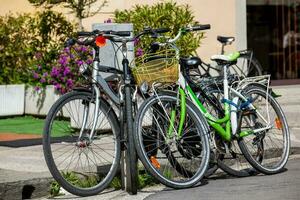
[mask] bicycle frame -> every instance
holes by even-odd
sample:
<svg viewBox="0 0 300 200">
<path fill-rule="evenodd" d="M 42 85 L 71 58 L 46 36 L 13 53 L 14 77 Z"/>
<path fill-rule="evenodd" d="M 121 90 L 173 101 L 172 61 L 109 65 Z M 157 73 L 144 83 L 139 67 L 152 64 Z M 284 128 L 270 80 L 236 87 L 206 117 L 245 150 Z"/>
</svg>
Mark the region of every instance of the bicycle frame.
<svg viewBox="0 0 300 200">
<path fill-rule="evenodd" d="M 269 121 L 267 120 L 256 110 L 256 112 L 261 119 L 268 125 L 266 127 L 252 130 L 247 130 L 237 133 L 236 134 L 237 129 L 237 125 L 238 121 L 231 118 L 232 113 L 231 112 L 231 107 L 228 102 L 224 102 L 224 106 L 225 116 L 220 119 L 216 118 L 209 113 L 188 84 L 181 73 L 179 75 L 179 79 L 178 83 L 181 88 L 178 90 L 183 90 L 190 98 L 207 120 L 208 124 L 215 129 L 217 133 L 221 136 L 223 140 L 228 141 L 232 141 L 232 136 L 241 137 L 245 137 L 252 134 L 262 131 L 267 130 L 271 128 Z M 224 78 L 223 82 L 224 88 L 224 99 L 229 100 L 229 92 L 246 103 L 248 100 L 247 98 L 234 88 L 228 86 L 227 73 L 226 73 L 229 66 L 225 64 L 224 69 Z M 249 101 L 249 108 L 255 110 L 255 106 Z M 181 103 L 185 103 L 182 100 Z M 235 127 L 234 129 L 231 127 Z M 180 131 L 180 126 L 179 129 Z"/>
<path fill-rule="evenodd" d="M 94 114 L 94 119 L 93 119 L 91 131 L 89 137 L 90 141 L 93 141 L 92 140 L 98 120 L 98 116 L 97 114 L 99 109 L 100 90 L 101 87 L 104 92 L 112 101 L 116 106 L 120 107 L 124 100 L 124 96 L 121 91 L 125 86 L 129 86 L 131 81 L 130 73 L 128 70 L 128 64 L 129 62 L 127 58 L 127 47 L 126 45 L 127 41 L 125 40 L 123 41 L 122 42 L 122 48 L 123 60 L 122 58 L 123 71 L 117 70 L 116 68 L 100 65 L 99 51 L 99 47 L 95 48 L 94 56 L 93 60 L 92 81 L 92 88 L 95 94 L 95 102 L 94 111 L 92 111 Z M 119 74 L 123 74 L 125 82 L 124 85 L 119 88 L 119 96 L 109 87 L 108 83 L 104 79 L 99 72 L 110 72 L 108 71 L 113 71 Z M 82 127 L 80 131 L 80 135 L 79 137 L 80 139 L 86 127 L 88 114 L 90 112 L 90 108 L 84 109 Z"/>
<path fill-rule="evenodd" d="M 266 119 L 258 112 L 255 112 L 268 124 L 266 127 L 253 130 L 247 130 L 237 133 L 238 121 L 236 117 L 232 117 L 232 115 L 237 115 L 236 113 L 232 114 L 231 111 L 232 105 L 225 101 L 224 106 L 225 116 L 219 119 L 215 117 L 208 112 L 204 106 L 200 101 L 187 82 L 180 69 L 179 70 L 179 77 L 178 81 L 179 89 L 179 94 L 181 97 L 180 105 L 181 109 L 179 127 L 177 133 L 174 129 L 175 112 L 173 109 L 171 113 L 170 124 L 167 136 L 169 139 L 172 135 L 172 129 L 174 130 L 178 138 L 180 138 L 182 134 L 183 124 L 182 122 L 184 118 L 186 113 L 185 104 L 185 99 L 186 95 L 188 96 L 207 120 L 208 124 L 216 130 L 217 134 L 219 134 L 223 140 L 227 141 L 231 141 L 233 138 L 233 136 L 238 137 L 245 137 L 252 134 L 262 131 L 270 129 L 271 127 Z M 223 66 L 223 77 L 224 99 L 232 102 L 229 98 L 229 92 L 235 96 L 235 101 L 239 102 L 239 99 L 248 103 L 250 105 L 246 105 L 251 109 L 255 110 L 254 105 L 244 96 L 238 91 L 231 87 L 229 87 L 227 73 L 228 69 L 231 65 L 227 64 Z M 168 44 L 173 47 L 176 51 L 176 55 L 179 60 L 179 50 L 174 43 L 174 42 L 180 38 L 182 32 L 180 31 L 173 39 L 169 39 L 167 43 L 161 45 Z"/>
</svg>

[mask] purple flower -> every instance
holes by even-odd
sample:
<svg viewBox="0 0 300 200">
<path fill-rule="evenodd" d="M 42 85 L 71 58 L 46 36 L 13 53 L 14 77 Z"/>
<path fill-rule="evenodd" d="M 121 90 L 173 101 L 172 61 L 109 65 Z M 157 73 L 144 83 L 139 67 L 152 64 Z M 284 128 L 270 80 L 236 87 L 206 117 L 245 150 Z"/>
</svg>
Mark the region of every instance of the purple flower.
<svg viewBox="0 0 300 200">
<path fill-rule="evenodd" d="M 38 65 L 38 69 L 39 71 L 43 68 L 42 67 L 41 65 Z"/>
<path fill-rule="evenodd" d="M 134 46 L 137 46 L 140 40 L 138 39 L 140 38 L 135 38 L 134 41 Z"/>
<path fill-rule="evenodd" d="M 34 72 L 33 73 L 33 77 L 34 79 L 38 79 L 39 77 L 38 73 Z"/>
<path fill-rule="evenodd" d="M 34 89 L 35 91 L 39 91 L 40 89 L 39 85 L 38 87 L 37 85 Z"/>
<path fill-rule="evenodd" d="M 46 81 L 46 79 L 45 78 L 41 78 L 40 81 L 40 83 L 45 83 Z"/>
<path fill-rule="evenodd" d="M 143 55 L 143 50 L 144 49 L 138 48 L 136 52 L 136 56 L 139 57 Z"/>
<path fill-rule="evenodd" d="M 59 72 L 59 70 L 55 67 L 53 67 L 51 73 L 51 77 L 53 77 L 54 78 L 58 76 Z"/>
<path fill-rule="evenodd" d="M 110 18 L 106 19 L 108 20 L 104 20 L 104 23 L 112 23 L 112 19 Z"/>
<path fill-rule="evenodd" d="M 65 48 L 64 48 L 63 52 L 68 53 L 70 53 L 70 49 L 71 48 L 67 47 Z"/>
<path fill-rule="evenodd" d="M 72 88 L 73 84 L 73 81 L 70 79 L 68 79 L 66 83 L 67 87 Z"/>
<path fill-rule="evenodd" d="M 87 47 L 83 46 L 82 45 L 80 51 L 85 52 L 89 51 L 88 50 Z"/>
<path fill-rule="evenodd" d="M 48 76 L 48 72 L 45 72 L 43 75 L 43 77 L 47 77 Z"/>
<path fill-rule="evenodd" d="M 54 84 L 54 88 L 57 90 L 61 89 L 61 85 L 59 83 L 55 83 L 57 84 Z"/>
<path fill-rule="evenodd" d="M 76 63 L 79 67 L 80 66 L 83 64 L 83 61 L 81 60 L 77 60 Z"/>
<path fill-rule="evenodd" d="M 92 64 L 93 60 L 91 59 L 89 59 L 85 62 L 89 65 Z"/>
<path fill-rule="evenodd" d="M 67 64 L 67 58 L 64 54 L 63 56 L 60 56 L 59 61 L 58 60 L 59 64 L 61 64 L 62 66 L 66 66 Z"/>
<path fill-rule="evenodd" d="M 63 70 L 63 75 L 66 76 L 71 72 L 70 68 L 69 67 L 65 67 L 64 72 Z"/>
</svg>

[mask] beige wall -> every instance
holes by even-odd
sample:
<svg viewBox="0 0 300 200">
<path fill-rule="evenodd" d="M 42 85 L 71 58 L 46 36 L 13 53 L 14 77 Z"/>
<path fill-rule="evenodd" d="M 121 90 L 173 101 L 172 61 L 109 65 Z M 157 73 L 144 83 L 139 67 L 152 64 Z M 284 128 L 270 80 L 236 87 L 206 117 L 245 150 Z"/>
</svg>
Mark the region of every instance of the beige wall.
<svg viewBox="0 0 300 200">
<path fill-rule="evenodd" d="M 198 51 L 199 56 L 206 61 L 209 61 L 209 57 L 213 54 L 219 53 L 220 49 L 220 45 L 216 39 L 217 35 L 231 36 L 235 36 L 237 41 L 231 46 L 226 49 L 228 51 L 240 50 L 246 48 L 246 0 L 176 0 L 180 4 L 190 4 L 196 18 L 195 19 L 201 23 L 210 23 L 212 28 L 206 32 L 206 37 L 203 41 Z M 156 2 L 160 2 L 160 0 L 109 0 L 108 6 L 103 9 L 101 14 L 95 16 L 84 20 L 83 23 L 87 30 L 91 29 L 91 23 L 102 23 L 105 19 L 113 17 L 113 11 L 116 9 L 127 9 L 136 4 L 152 4 Z M 34 12 L 36 9 L 29 4 L 27 0 L 0 0 L 1 5 L 0 10 L 0 14 L 3 15 L 9 12 Z M 59 9 L 67 15 L 70 20 L 74 19 L 71 15 L 67 14 L 68 11 Z"/>
</svg>

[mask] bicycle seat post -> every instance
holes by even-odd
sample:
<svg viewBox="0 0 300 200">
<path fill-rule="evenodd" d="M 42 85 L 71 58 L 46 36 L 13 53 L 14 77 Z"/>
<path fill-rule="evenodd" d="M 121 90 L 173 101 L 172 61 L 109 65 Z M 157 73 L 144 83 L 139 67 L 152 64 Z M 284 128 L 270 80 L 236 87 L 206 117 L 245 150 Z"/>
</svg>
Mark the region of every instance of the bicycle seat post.
<svg viewBox="0 0 300 200">
<path fill-rule="evenodd" d="M 221 51 L 221 55 L 223 55 L 225 53 L 224 48 L 226 44 L 222 43 Z"/>
</svg>

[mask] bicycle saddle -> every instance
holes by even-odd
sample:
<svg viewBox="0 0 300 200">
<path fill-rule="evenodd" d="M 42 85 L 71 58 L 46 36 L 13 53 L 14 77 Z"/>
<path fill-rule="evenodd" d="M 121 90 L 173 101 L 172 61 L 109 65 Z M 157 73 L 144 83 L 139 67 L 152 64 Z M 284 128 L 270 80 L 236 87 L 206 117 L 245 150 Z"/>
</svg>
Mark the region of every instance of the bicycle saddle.
<svg viewBox="0 0 300 200">
<path fill-rule="evenodd" d="M 215 61 L 220 64 L 232 64 L 236 62 L 240 55 L 240 53 L 239 52 L 235 52 L 227 55 L 213 55 L 211 58 L 211 60 Z"/>
<path fill-rule="evenodd" d="M 198 57 L 190 57 L 188 58 L 182 58 L 180 59 L 183 65 L 187 66 L 191 68 L 192 67 L 196 67 L 202 63 L 201 59 Z"/>
<path fill-rule="evenodd" d="M 226 44 L 231 44 L 234 40 L 235 42 L 235 37 L 229 37 L 221 36 L 217 36 L 217 40 L 223 44 L 228 45 Z"/>
</svg>

